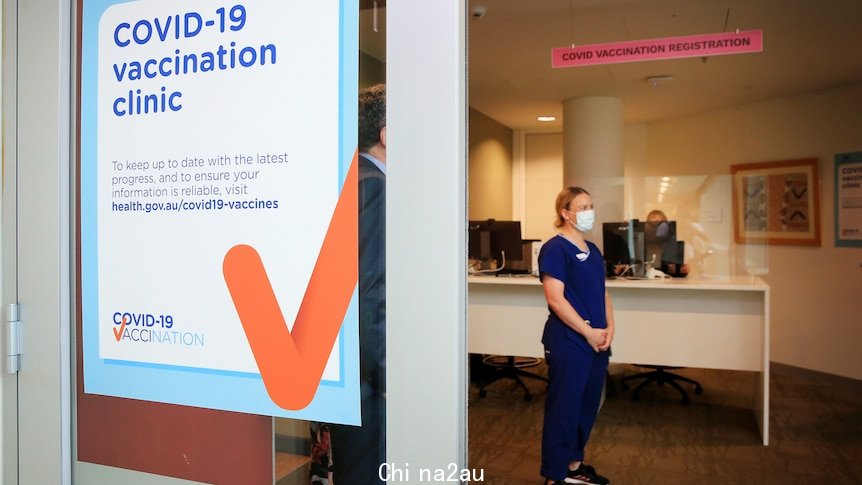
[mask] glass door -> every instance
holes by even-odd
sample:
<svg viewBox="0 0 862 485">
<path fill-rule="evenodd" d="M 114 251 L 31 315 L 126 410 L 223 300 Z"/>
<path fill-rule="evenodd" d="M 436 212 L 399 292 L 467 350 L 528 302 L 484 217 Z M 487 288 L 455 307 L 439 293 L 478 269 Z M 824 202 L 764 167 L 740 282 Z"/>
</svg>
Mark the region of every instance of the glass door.
<svg viewBox="0 0 862 485">
<path fill-rule="evenodd" d="M 305 466 L 310 443 L 306 420 L 274 420 L 269 416 L 84 393 L 82 307 L 86 299 L 81 281 L 81 196 L 79 185 L 81 145 L 79 107 L 85 104 L 76 72 L 82 46 L 71 39 L 80 39 L 83 1 L 71 6 L 59 1 L 18 6 L 15 2 L 4 2 L 4 50 L 18 54 L 4 57 L 4 112 L 3 287 L 4 303 L 18 301 L 23 329 L 21 370 L 17 377 L 4 376 L 4 413 L 13 417 L 3 421 L 4 483 L 306 483 Z M 465 373 L 463 252 L 464 188 L 464 2 L 419 7 L 380 1 L 359 3 L 363 10 L 373 10 L 369 28 L 378 35 L 385 17 L 402 25 L 385 33 L 400 42 L 378 66 L 388 76 L 391 130 L 400 134 L 389 146 L 400 161 L 391 164 L 387 182 L 388 230 L 388 317 L 387 340 L 389 344 L 387 463 L 380 463 L 383 472 L 451 474 L 465 468 Z M 420 282 L 409 268 L 391 264 L 418 251 L 437 263 L 428 265 Z M 432 145 L 445 153 L 442 163 L 427 144 L 427 129 L 446 126 Z M 414 69 L 415 52 L 429 53 L 426 63 L 433 77 Z M 224 21 L 237 27 L 242 20 L 241 11 L 226 5 Z M 278 471 L 283 456 L 299 457 L 299 464 L 284 475 Z M 131 40 L 147 36 L 143 23 L 129 22 Z M 423 223 L 413 236 L 424 234 L 423 239 L 404 238 L 418 213 Z M 436 93 L 433 99 L 414 96 L 413 89 Z M 413 120 L 417 108 L 427 112 L 420 124 Z M 440 365 L 419 365 L 436 358 Z M 409 288 L 422 289 L 420 300 Z M 427 199 L 415 201 L 417 192 Z"/>
</svg>

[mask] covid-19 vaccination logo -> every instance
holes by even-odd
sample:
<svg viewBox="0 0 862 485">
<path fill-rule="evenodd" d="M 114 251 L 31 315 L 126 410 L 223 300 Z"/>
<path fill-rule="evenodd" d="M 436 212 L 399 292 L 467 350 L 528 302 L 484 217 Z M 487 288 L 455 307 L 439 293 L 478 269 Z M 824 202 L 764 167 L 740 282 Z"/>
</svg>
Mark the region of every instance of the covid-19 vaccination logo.
<svg viewBox="0 0 862 485">
<path fill-rule="evenodd" d="M 113 312 L 113 324 L 112 333 L 117 342 L 137 343 L 159 345 L 175 345 L 189 347 L 205 347 L 205 334 L 201 332 L 188 332 L 174 327 L 174 318 L 170 315 L 155 315 L 150 313 L 130 312 Z"/>
</svg>

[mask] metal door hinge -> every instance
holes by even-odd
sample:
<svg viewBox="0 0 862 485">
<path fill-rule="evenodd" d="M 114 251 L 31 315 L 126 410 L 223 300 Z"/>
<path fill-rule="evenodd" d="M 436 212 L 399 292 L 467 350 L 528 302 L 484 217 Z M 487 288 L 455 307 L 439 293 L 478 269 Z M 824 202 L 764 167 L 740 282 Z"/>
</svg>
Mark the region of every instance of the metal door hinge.
<svg viewBox="0 0 862 485">
<path fill-rule="evenodd" d="M 18 372 L 20 368 L 20 331 L 19 308 L 17 303 L 7 305 L 3 325 L 5 368 L 7 373 L 14 374 Z"/>
</svg>

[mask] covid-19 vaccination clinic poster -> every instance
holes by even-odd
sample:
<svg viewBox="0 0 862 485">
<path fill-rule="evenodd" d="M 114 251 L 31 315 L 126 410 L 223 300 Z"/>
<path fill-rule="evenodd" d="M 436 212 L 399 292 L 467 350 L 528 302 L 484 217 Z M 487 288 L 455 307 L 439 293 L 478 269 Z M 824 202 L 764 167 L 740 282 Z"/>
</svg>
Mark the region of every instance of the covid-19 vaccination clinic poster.
<svg viewBox="0 0 862 485">
<path fill-rule="evenodd" d="M 222 410 L 359 425 L 356 166 L 358 58 L 358 1 L 291 1 L 245 0 L 232 2 L 151 0 L 83 2 L 81 35 L 80 188 L 84 390 L 89 393 Z"/>
</svg>

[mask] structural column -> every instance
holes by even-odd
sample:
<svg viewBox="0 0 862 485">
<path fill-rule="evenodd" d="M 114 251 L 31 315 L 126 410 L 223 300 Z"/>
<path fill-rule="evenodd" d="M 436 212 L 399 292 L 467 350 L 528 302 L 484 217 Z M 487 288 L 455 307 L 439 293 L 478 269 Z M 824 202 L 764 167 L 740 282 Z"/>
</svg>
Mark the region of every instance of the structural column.
<svg viewBox="0 0 862 485">
<path fill-rule="evenodd" d="M 563 103 L 563 145 L 564 149 L 563 172 L 563 181 L 565 186 L 581 186 L 591 193 L 596 204 L 596 225 L 588 239 L 601 243 L 601 223 L 607 221 L 618 221 L 623 219 L 624 197 L 624 165 L 623 161 L 624 135 L 623 102 L 619 99 L 611 97 L 582 97 L 566 99 Z"/>
</svg>

